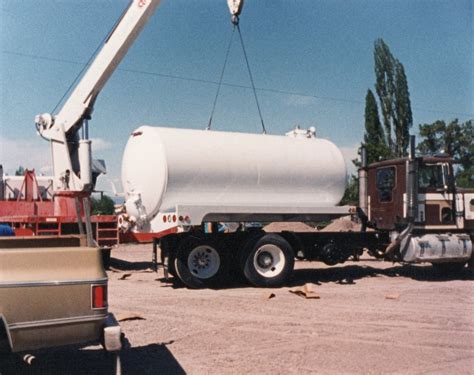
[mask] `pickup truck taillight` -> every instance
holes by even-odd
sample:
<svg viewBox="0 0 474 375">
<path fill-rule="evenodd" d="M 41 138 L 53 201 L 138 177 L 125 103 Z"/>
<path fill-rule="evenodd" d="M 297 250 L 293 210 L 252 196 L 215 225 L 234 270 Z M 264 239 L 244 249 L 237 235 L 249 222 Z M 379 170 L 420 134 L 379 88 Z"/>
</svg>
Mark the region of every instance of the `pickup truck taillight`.
<svg viewBox="0 0 474 375">
<path fill-rule="evenodd" d="M 99 309 L 106 308 L 107 306 L 107 285 L 103 284 L 101 285 L 93 285 L 92 288 L 92 308 L 95 309 Z"/>
</svg>

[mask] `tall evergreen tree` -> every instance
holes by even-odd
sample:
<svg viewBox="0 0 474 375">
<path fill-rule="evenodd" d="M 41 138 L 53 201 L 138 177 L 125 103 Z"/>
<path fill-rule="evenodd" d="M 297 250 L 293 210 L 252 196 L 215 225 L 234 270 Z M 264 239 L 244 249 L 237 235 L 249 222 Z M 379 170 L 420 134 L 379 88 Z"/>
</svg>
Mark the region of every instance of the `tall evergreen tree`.
<svg viewBox="0 0 474 375">
<path fill-rule="evenodd" d="M 396 136 L 394 148 L 395 156 L 400 157 L 406 155 L 409 142 L 409 130 L 413 124 L 412 114 L 407 79 L 403 65 L 396 59 L 395 66 L 395 109 L 394 113 L 395 135 Z"/>
<path fill-rule="evenodd" d="M 371 163 L 387 157 L 390 155 L 390 151 L 385 142 L 385 138 L 383 129 L 379 119 L 378 108 L 376 99 L 372 91 L 369 89 L 366 96 L 365 113 L 365 127 L 364 144 L 367 150 L 367 155 L 368 163 Z"/>
</svg>

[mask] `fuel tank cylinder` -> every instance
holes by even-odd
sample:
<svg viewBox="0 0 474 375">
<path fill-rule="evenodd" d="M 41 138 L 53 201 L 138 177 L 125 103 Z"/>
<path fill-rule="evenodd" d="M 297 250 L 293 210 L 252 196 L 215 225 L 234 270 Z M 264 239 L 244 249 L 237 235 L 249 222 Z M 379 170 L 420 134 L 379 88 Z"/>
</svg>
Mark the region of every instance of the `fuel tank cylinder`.
<svg viewBox="0 0 474 375">
<path fill-rule="evenodd" d="M 171 211 L 178 205 L 198 205 L 248 207 L 283 207 L 305 209 L 310 213 L 312 207 L 327 207 L 337 205 L 343 196 L 346 184 L 346 168 L 342 153 L 334 144 L 325 139 L 242 133 L 142 126 L 132 133 L 124 151 L 122 165 L 122 183 L 127 199 L 132 200 L 139 196 L 141 205 L 145 210 L 145 216 L 150 219 L 159 212 Z"/>
</svg>

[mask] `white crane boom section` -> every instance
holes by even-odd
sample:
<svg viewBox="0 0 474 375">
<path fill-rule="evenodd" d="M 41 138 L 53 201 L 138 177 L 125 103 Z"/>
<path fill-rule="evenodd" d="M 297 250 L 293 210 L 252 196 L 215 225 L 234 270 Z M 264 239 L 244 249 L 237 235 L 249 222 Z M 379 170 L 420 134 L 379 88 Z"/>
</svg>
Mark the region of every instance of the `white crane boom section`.
<svg viewBox="0 0 474 375">
<path fill-rule="evenodd" d="M 78 139 L 78 131 L 83 125 L 83 121 L 90 118 L 96 98 L 154 12 L 161 0 L 132 0 L 113 30 L 100 51 L 57 115 L 44 114 L 36 116 L 37 129 L 43 137 L 51 141 L 53 157 L 54 182 L 55 190 L 83 191 L 89 189 L 91 184 L 90 169 L 81 163 L 80 146 L 82 141 L 78 141 L 76 145 L 68 145 L 74 138 Z M 86 165 L 87 157 L 81 157 Z M 87 140 L 89 150 L 90 155 L 90 141 Z M 90 170 L 82 171 L 83 167 Z"/>
<path fill-rule="evenodd" d="M 136 0 L 131 3 L 116 27 L 109 36 L 99 53 L 56 117 L 56 121 L 61 123 L 66 133 L 86 116 L 90 115 L 93 109 L 94 103 L 96 98 L 127 52 L 137 37 L 160 2 L 160 0 Z"/>
</svg>

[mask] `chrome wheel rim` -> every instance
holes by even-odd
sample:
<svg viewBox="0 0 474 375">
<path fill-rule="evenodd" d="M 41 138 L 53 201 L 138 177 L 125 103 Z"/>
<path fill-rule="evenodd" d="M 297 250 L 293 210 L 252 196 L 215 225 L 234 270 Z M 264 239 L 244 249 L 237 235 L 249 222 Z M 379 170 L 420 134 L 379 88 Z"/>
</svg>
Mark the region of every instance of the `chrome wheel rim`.
<svg viewBox="0 0 474 375">
<path fill-rule="evenodd" d="M 253 259 L 253 263 L 254 267 L 258 274 L 264 277 L 270 278 L 279 275 L 282 271 L 285 265 L 286 261 L 283 251 L 277 246 L 271 244 L 267 244 L 260 247 L 255 253 Z"/>
<path fill-rule="evenodd" d="M 210 246 L 206 245 L 201 245 L 193 249 L 190 253 L 187 260 L 187 264 L 188 268 L 192 275 L 198 278 L 203 279 L 208 279 L 216 275 L 220 267 L 220 257 L 216 249 Z"/>
</svg>

